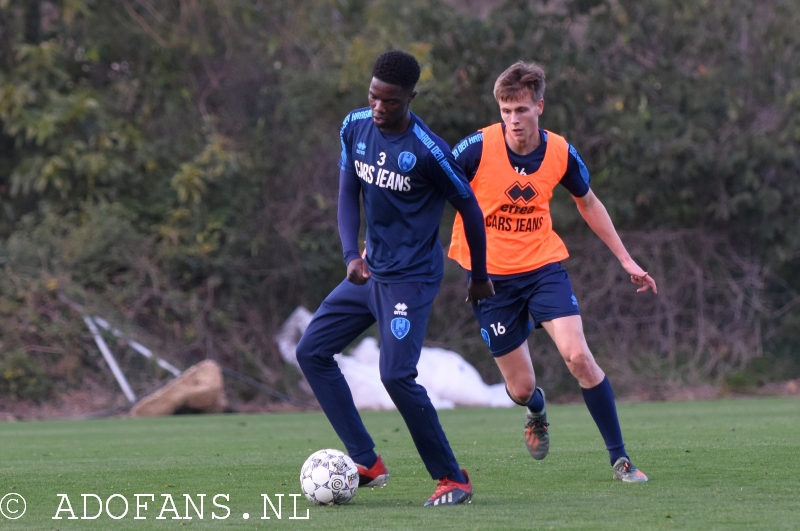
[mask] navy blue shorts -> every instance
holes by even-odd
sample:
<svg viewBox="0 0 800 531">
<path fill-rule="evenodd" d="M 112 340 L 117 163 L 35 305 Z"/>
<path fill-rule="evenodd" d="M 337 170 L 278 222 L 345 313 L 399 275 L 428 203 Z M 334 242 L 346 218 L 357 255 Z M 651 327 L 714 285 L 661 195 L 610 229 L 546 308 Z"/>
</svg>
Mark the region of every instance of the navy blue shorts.
<svg viewBox="0 0 800 531">
<path fill-rule="evenodd" d="M 481 328 L 481 335 L 495 358 L 513 351 L 525 341 L 534 327 L 541 328 L 541 323 L 561 317 L 580 314 L 577 302 L 567 273 L 560 263 L 552 263 L 517 278 L 493 281 L 496 295 L 472 306 Z"/>
</svg>

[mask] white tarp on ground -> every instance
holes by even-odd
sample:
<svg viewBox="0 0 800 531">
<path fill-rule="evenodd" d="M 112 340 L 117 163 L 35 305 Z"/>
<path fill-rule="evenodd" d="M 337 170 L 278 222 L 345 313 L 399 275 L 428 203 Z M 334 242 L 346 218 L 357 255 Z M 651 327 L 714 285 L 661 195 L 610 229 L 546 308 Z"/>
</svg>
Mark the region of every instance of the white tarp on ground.
<svg viewBox="0 0 800 531">
<path fill-rule="evenodd" d="M 509 407 L 514 405 L 505 393 L 504 384 L 489 385 L 485 384 L 476 369 L 457 353 L 438 348 L 423 347 L 417 367 L 419 375 L 416 382 L 425 387 L 434 406 L 438 409 L 449 409 L 459 406 Z M 380 381 L 378 362 L 380 353 L 377 341 L 368 336 L 355 347 L 350 355 L 336 354 L 336 359 L 351 390 L 357 409 L 394 409 L 394 405 Z M 296 348 L 299 339 L 313 316 L 306 308 L 298 307 L 285 322 L 276 340 L 284 361 L 297 367 Z"/>
</svg>

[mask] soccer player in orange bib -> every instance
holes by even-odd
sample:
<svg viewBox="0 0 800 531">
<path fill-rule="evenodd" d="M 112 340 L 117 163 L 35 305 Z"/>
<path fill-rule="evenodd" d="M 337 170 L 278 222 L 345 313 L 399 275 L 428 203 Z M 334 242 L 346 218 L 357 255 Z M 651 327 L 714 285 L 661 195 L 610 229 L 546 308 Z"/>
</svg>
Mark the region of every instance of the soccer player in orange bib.
<svg viewBox="0 0 800 531">
<path fill-rule="evenodd" d="M 560 262 L 568 257 L 566 246 L 552 228 L 549 203 L 555 187 L 560 183 L 570 191 L 581 215 L 590 227 L 611 250 L 640 292 L 657 291 L 655 280 L 633 260 L 622 243 L 605 208 L 590 188 L 588 171 L 578 152 L 561 136 L 539 128 L 539 118 L 544 108 L 545 73 L 538 65 L 519 61 L 510 67 L 498 77 L 493 90 L 503 120 L 469 136 L 456 145 L 453 154 L 469 180 L 484 214 L 487 239 L 487 270 L 494 283 L 496 295 L 473 306 L 483 337 L 504 377 L 508 394 L 515 403 L 526 407 L 525 442 L 533 458 L 543 460 L 550 448 L 544 394 L 536 385 L 527 339 L 533 328 L 544 328 L 553 340 L 571 372 L 578 381 L 586 404 L 605 442 L 614 472 L 612 478 L 628 482 L 645 482 L 648 477 L 633 465 L 625 449 L 611 385 L 587 346 L 578 305 L 567 274 Z M 456 216 L 449 255 L 468 271 L 471 263 L 461 218 Z"/>
</svg>

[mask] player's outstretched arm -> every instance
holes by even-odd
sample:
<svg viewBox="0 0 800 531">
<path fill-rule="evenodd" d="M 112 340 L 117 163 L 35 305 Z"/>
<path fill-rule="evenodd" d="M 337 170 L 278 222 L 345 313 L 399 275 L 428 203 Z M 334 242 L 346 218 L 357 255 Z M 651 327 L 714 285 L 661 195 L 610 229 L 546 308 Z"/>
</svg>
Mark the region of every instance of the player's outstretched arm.
<svg viewBox="0 0 800 531">
<path fill-rule="evenodd" d="M 655 280 L 632 259 L 618 235 L 611 219 L 602 203 L 590 189 L 587 194 L 582 197 L 573 197 L 580 213 L 589 226 L 608 247 L 617 258 L 625 271 L 631 275 L 631 282 L 639 286 L 638 292 L 643 292 L 651 289 L 657 294 L 657 286 Z"/>
</svg>

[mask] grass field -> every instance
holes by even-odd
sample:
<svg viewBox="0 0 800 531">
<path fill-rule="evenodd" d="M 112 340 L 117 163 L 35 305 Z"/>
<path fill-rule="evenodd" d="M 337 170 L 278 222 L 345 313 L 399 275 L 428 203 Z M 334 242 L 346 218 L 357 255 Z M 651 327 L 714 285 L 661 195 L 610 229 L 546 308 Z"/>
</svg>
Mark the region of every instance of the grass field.
<svg viewBox="0 0 800 531">
<path fill-rule="evenodd" d="M 395 412 L 369 412 L 363 416 L 393 476 L 385 489 L 359 491 L 352 504 L 341 507 L 313 507 L 303 498 L 297 498 L 297 516 L 309 515 L 309 519 L 293 519 L 292 493 L 300 493 L 298 478 L 301 464 L 314 449 L 342 447 L 322 413 L 203 416 L 142 419 L 0 423 L 0 498 L 11 492 L 21 494 L 27 502 L 25 515 L 13 521 L 0 516 L 0 529 L 70 530 L 75 529 L 350 529 L 637 529 L 669 530 L 800 529 L 800 399 L 756 399 L 701 402 L 620 404 L 619 409 L 628 450 L 636 464 L 651 477 L 648 484 L 624 484 L 614 481 L 600 437 L 583 405 L 550 405 L 548 414 L 551 425 L 551 454 L 542 462 L 531 460 L 521 441 L 522 409 L 503 410 L 471 409 L 440 412 L 441 420 L 461 463 L 472 475 L 476 495 L 471 505 L 445 508 L 424 508 L 420 506 L 436 487 L 422 466 L 400 416 Z M 83 516 L 83 494 L 91 493 L 108 500 L 111 514 L 122 515 L 127 500 L 130 509 L 124 518 L 114 521 L 105 512 L 95 520 L 68 520 L 69 512 L 61 511 L 62 520 L 52 520 L 66 493 L 77 518 Z M 157 519 L 170 493 L 180 516 L 185 516 L 185 492 L 199 505 L 198 493 L 205 493 L 204 519 L 176 520 L 170 510 Z M 280 521 L 267 504 L 265 521 L 262 493 L 277 505 L 279 493 L 284 494 Z M 229 500 L 216 499 L 231 510 L 226 519 L 212 519 L 211 512 L 226 517 L 226 509 L 212 505 L 214 494 L 229 494 Z M 154 494 L 154 500 L 138 498 L 149 505 L 135 521 L 137 494 Z M 22 507 L 7 497 L 0 507 L 10 512 Z M 88 498 L 88 516 L 99 511 L 96 499 Z"/>
</svg>

